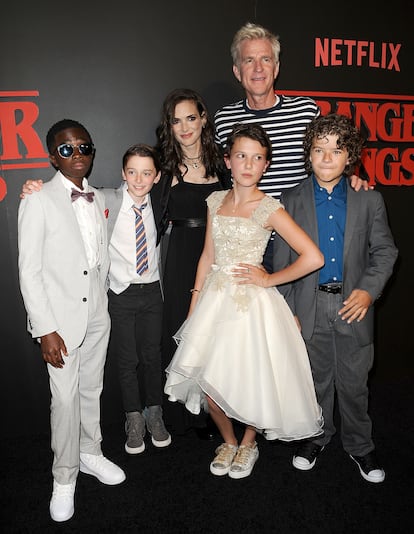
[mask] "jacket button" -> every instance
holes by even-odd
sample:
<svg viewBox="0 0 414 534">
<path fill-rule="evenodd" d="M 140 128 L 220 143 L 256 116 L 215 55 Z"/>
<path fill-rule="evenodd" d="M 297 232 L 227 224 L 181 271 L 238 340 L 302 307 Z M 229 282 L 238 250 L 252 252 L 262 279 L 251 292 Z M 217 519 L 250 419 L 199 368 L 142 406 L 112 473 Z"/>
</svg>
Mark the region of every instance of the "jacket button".
<svg viewBox="0 0 414 534">
<path fill-rule="evenodd" d="M 83 273 L 85 275 L 89 274 L 87 273 L 89 272 L 85 270 Z"/>
<path fill-rule="evenodd" d="M 82 300 L 83 302 L 87 302 L 87 298 L 85 296 Z"/>
</svg>

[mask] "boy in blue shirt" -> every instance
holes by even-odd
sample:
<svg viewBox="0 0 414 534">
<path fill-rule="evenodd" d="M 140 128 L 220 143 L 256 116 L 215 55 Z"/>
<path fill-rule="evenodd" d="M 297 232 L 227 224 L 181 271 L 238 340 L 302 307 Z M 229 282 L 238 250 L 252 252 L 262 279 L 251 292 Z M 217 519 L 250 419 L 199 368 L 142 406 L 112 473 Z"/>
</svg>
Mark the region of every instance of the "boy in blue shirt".
<svg viewBox="0 0 414 534">
<path fill-rule="evenodd" d="M 308 350 L 317 396 L 324 416 L 324 435 L 302 443 L 293 457 L 293 466 L 300 470 L 309 470 L 313 468 L 319 455 L 335 434 L 334 415 L 335 392 L 341 421 L 341 438 L 344 449 L 357 464 L 362 477 L 369 482 L 378 483 L 384 480 L 385 474 L 376 457 L 372 434 L 372 424 L 368 412 L 368 375 L 374 360 L 374 303 L 381 293 L 392 272 L 398 253 L 389 227 L 383 198 L 378 191 L 352 190 L 348 179 L 360 159 L 363 142 L 360 133 L 349 118 L 334 113 L 314 119 L 307 128 L 304 140 L 306 170 L 311 174 L 310 179 L 283 194 L 281 200 L 286 209 L 319 246 L 325 258 L 325 267 L 293 283 L 278 288 L 284 295 L 299 323 Z M 275 239 L 274 269 L 278 270 L 295 260 L 295 254 L 280 237 Z"/>
</svg>

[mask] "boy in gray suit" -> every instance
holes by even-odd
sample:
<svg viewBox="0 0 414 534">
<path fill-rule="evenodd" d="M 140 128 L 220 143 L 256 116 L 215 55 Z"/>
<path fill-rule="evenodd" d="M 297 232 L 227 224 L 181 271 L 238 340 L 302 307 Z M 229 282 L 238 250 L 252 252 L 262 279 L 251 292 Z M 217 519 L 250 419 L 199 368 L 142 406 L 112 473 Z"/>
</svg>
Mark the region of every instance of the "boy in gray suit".
<svg viewBox="0 0 414 534">
<path fill-rule="evenodd" d="M 38 194 L 29 196 L 20 202 L 18 223 L 19 269 L 21 291 L 28 316 L 28 330 L 40 343 L 41 352 L 48 369 L 51 394 L 51 444 L 54 455 L 52 472 L 54 480 L 50 509 L 52 519 L 59 522 L 69 520 L 74 512 L 74 492 L 79 471 L 95 476 L 104 484 L 114 485 L 125 481 L 124 471 L 104 457 L 101 450 L 100 401 L 110 325 L 107 307 L 106 280 L 109 266 L 105 204 L 103 194 L 89 186 L 87 178 L 93 162 L 94 148 L 90 135 L 84 126 L 73 120 L 65 119 L 51 126 L 46 139 L 50 161 L 57 172 Z"/>
<path fill-rule="evenodd" d="M 335 434 L 333 413 L 335 391 L 341 420 L 341 438 L 344 449 L 358 466 L 361 476 L 369 482 L 378 483 L 384 480 L 385 474 L 376 457 L 372 434 L 372 424 L 368 412 L 368 375 L 373 363 L 374 312 L 373 304 L 380 295 L 392 272 L 398 253 L 389 227 L 383 198 L 379 192 L 361 190 L 357 192 L 350 187 L 348 178 L 360 160 L 363 140 L 358 130 L 347 117 L 334 114 L 315 118 L 307 128 L 304 140 L 306 170 L 311 174 L 309 179 L 282 195 L 281 202 L 296 221 L 312 238 L 324 254 L 326 264 L 321 269 L 293 283 L 278 288 L 285 297 L 298 321 L 308 350 L 318 401 L 322 408 L 324 420 L 324 435 L 313 440 L 302 442 L 293 458 L 293 466 L 300 470 L 309 470 L 313 468 L 319 455 Z M 278 270 L 295 259 L 295 253 L 279 238 L 275 238 L 274 269 Z"/>
</svg>

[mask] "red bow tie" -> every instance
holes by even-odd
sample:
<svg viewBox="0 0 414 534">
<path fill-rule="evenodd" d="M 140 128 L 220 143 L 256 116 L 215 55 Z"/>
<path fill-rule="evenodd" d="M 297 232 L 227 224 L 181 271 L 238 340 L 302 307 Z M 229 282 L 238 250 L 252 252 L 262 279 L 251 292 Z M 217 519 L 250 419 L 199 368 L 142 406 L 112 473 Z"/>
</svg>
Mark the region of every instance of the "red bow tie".
<svg viewBox="0 0 414 534">
<path fill-rule="evenodd" d="M 94 192 L 82 192 L 72 188 L 71 197 L 72 202 L 76 200 L 81 197 L 85 198 L 88 202 L 93 202 L 94 198 Z"/>
</svg>

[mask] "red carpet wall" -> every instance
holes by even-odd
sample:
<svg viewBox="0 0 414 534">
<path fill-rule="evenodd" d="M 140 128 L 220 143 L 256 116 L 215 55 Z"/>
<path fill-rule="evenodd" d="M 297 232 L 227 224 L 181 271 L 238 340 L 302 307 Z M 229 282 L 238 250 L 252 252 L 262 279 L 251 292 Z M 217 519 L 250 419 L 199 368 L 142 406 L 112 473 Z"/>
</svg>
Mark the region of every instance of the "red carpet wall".
<svg viewBox="0 0 414 534">
<path fill-rule="evenodd" d="M 230 46 L 233 35 L 242 24 L 250 20 L 266 26 L 280 36 L 282 47 L 280 74 L 275 89 L 281 93 L 310 95 L 318 101 L 323 112 L 336 111 L 351 115 L 367 135 L 368 143 L 361 172 L 385 197 L 391 225 L 400 254 L 394 275 L 377 307 L 377 352 L 373 380 L 397 380 L 413 371 L 412 305 L 414 294 L 414 267 L 412 238 L 414 194 L 414 78 L 413 74 L 414 44 L 412 25 L 414 10 L 412 2 L 396 0 L 384 12 L 376 3 L 352 1 L 339 5 L 323 1 L 303 7 L 291 2 L 237 0 L 200 2 L 187 0 L 146 2 L 121 0 L 108 7 L 97 1 L 79 3 L 35 2 L 23 0 L 3 3 L 0 19 L 0 164 L 1 382 L 0 391 L 4 430 L 15 433 L 30 433 L 47 429 L 49 396 L 46 372 L 37 347 L 26 332 L 26 319 L 18 284 L 17 261 L 17 214 L 21 185 L 28 178 L 49 178 L 53 175 L 45 150 L 45 135 L 51 124 L 63 118 L 72 118 L 85 124 L 93 136 L 97 151 L 90 182 L 97 186 L 117 186 L 120 181 L 121 158 L 126 148 L 136 142 L 154 143 L 161 104 L 167 93 L 175 87 L 189 87 L 197 90 L 204 96 L 212 115 L 218 107 L 242 97 L 243 93 L 232 74 Z M 104 396 L 104 417 L 108 422 L 119 416 L 120 406 L 118 388 L 113 363 L 109 360 Z"/>
</svg>

